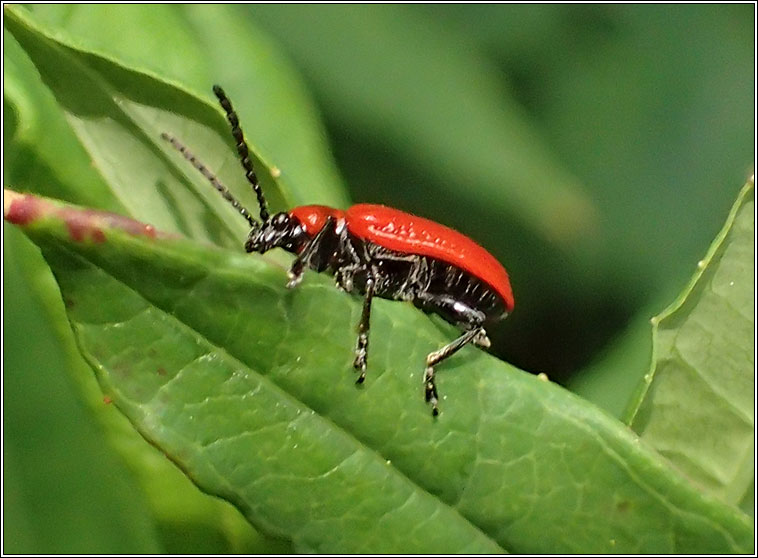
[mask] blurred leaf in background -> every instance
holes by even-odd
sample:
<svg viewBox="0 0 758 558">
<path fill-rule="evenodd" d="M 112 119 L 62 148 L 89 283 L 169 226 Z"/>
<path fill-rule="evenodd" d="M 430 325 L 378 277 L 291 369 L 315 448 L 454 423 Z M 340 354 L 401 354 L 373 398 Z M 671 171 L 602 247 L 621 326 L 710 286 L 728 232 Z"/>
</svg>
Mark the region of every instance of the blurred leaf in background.
<svg viewBox="0 0 758 558">
<path fill-rule="evenodd" d="M 493 336 L 495 354 L 531 372 L 543 372 L 620 418 L 649 366 L 650 318 L 678 294 L 725 218 L 754 154 L 754 6 L 40 6 L 4 12 L 4 185 L 160 223 L 162 228 L 238 250 L 245 229 L 233 212 L 187 171 L 164 173 L 156 136 L 167 128 L 187 141 L 252 206 L 209 88 L 221 82 L 236 102 L 267 191 L 278 210 L 301 202 L 345 206 L 351 201 L 378 201 L 447 223 L 481 242 L 508 267 L 517 299 L 517 310 Z M 122 431 L 102 416 L 116 412 L 97 395 L 91 372 L 55 344 L 52 330 L 60 337 L 67 326 L 61 308 L 44 318 L 36 302 L 11 294 L 39 284 L 47 305 L 59 295 L 47 270 L 8 263 L 33 261 L 39 254 L 19 235 L 4 233 L 4 401 L 34 401 L 30 393 L 46 393 L 49 399 L 61 396 L 60 409 L 77 408 L 53 371 L 68 367 L 107 430 L 95 458 L 82 449 L 86 465 L 46 466 L 62 488 L 79 469 L 95 478 L 117 457 L 104 449 L 106 443 L 123 455 L 130 471 L 99 490 L 88 490 L 89 501 L 103 508 L 134 493 L 129 509 L 155 521 L 129 528 L 145 536 L 131 541 L 134 551 L 280 551 L 289 547 L 259 536 L 233 508 L 204 496 L 158 454 L 143 450 L 130 428 L 120 419 Z M 5 507 L 24 510 L 15 516 L 17 552 L 73 551 L 62 546 L 39 546 L 47 540 L 77 541 L 70 515 L 88 510 L 65 497 L 57 498 L 61 510 L 42 518 L 27 501 L 35 488 L 32 475 L 6 486 Z M 30 470 L 54 441 L 26 434 L 24 405 L 4 407 L 7 471 Z M 73 420 L 67 429 L 83 449 L 96 436 L 85 413 L 60 410 L 58 404 L 37 406 L 41 425 L 63 413 Z M 170 521 L 177 509 L 197 509 L 187 526 Z M 82 551 L 107 552 L 113 548 L 95 538 Z M 119 541 L 122 534 L 102 533 L 101 541 Z M 8 325 L 29 323 L 10 337 Z M 164 506 L 161 494 L 179 494 Z M 26 357 L 44 353 L 47 364 Z"/>
<path fill-rule="evenodd" d="M 699 263 L 697 273 L 677 300 L 652 320 L 654 339 L 654 357 L 639 396 L 631 401 L 628 421 L 641 438 L 670 460 L 699 487 L 750 514 L 754 514 L 755 428 L 754 374 L 748 372 L 754 369 L 755 330 L 754 311 L 755 270 L 752 256 L 755 249 L 755 218 L 754 185 L 752 181 L 744 187 L 725 224 L 708 253 Z"/>
</svg>

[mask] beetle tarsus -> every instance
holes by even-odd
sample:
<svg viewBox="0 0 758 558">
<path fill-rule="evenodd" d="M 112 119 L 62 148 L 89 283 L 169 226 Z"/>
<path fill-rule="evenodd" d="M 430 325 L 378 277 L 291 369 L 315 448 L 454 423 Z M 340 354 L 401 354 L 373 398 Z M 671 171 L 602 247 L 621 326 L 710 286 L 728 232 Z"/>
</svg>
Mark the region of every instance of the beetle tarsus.
<svg viewBox="0 0 758 558">
<path fill-rule="evenodd" d="M 487 349 L 491 347 L 491 342 L 483 328 L 480 332 L 472 341 L 476 346 Z"/>
<path fill-rule="evenodd" d="M 286 285 L 287 288 L 290 289 L 297 287 L 301 282 L 303 278 L 303 270 L 299 269 L 295 270 L 295 266 L 293 264 L 293 268 L 288 272 L 288 281 Z"/>
<path fill-rule="evenodd" d="M 356 371 L 360 371 L 360 375 L 356 383 L 362 383 L 365 379 L 365 374 L 367 358 L 367 348 L 368 338 L 366 334 L 363 333 L 359 335 L 355 355 L 353 366 Z"/>
<path fill-rule="evenodd" d="M 353 367 L 357 370 L 365 371 L 366 368 L 367 354 L 368 337 L 365 333 L 361 333 L 358 337 L 355 353 L 355 359 L 353 365 Z"/>
<path fill-rule="evenodd" d="M 434 378 L 434 371 L 433 367 L 429 366 L 425 369 L 424 377 L 425 391 L 425 396 L 426 402 L 432 404 L 432 415 L 436 417 L 439 413 L 438 404 L 438 395 Z"/>
</svg>

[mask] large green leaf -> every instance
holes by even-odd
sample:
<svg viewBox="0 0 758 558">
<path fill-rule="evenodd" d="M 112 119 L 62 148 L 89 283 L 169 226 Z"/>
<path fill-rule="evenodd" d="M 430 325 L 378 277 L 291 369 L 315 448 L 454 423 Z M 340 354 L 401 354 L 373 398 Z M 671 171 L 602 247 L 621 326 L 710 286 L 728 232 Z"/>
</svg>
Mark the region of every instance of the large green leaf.
<svg viewBox="0 0 758 558">
<path fill-rule="evenodd" d="M 752 178 L 744 187 L 726 222 L 690 283 L 674 303 L 653 319 L 654 347 L 650 371 L 631 412 L 630 423 L 643 439 L 665 456 L 701 488 L 733 505 L 747 504 L 743 507 L 752 514 L 754 485 L 754 388 L 755 382 L 754 351 L 755 347 L 754 314 L 755 277 L 754 272 L 754 183 Z"/>
<path fill-rule="evenodd" d="M 354 385 L 351 364 L 353 326 L 360 312 L 360 302 L 334 290 L 323 277 L 312 276 L 296 291 L 285 290 L 283 269 L 253 258 L 154 233 L 149 227 L 107 214 L 79 210 L 29 196 L 8 195 L 6 217 L 19 225 L 42 249 L 57 278 L 82 352 L 93 366 L 104 389 L 138 429 L 205 490 L 233 501 L 254 524 L 270 534 L 291 539 L 299 550 L 331 552 L 492 552 L 503 549 L 525 552 L 748 552 L 753 548 L 750 521 L 734 509 L 698 493 L 621 424 L 567 392 L 470 348 L 441 369 L 442 416 L 433 420 L 421 395 L 423 356 L 451 337 L 449 328 L 437 327 L 410 306 L 378 300 L 373 316 L 371 373 L 362 389 Z"/>
<path fill-rule="evenodd" d="M 5 507 L 7 519 L 25 522 L 34 536 L 22 546 L 11 544 L 18 552 L 71 552 L 75 549 L 89 553 L 118 552 L 211 553 L 276 553 L 289 550 L 287 546 L 258 534 L 236 508 L 222 500 L 203 493 L 157 449 L 147 443 L 102 393 L 94 375 L 78 349 L 54 276 L 36 246 L 5 222 L 4 249 L 5 323 L 14 325 L 4 331 L 7 350 L 4 361 L 6 404 L 4 417 L 11 427 L 6 429 L 5 447 L 12 460 L 15 447 L 23 446 L 24 475 L 15 476 L 15 482 L 23 485 L 29 501 Z M 110 479 L 105 487 L 97 486 L 101 458 L 86 449 L 89 443 L 107 456 L 115 449 L 124 463 L 106 463 L 103 476 Z M 96 521 L 71 521 L 70 516 L 83 517 L 91 507 L 96 509 Z M 140 549 L 141 538 L 159 539 L 151 550 Z M 121 495 L 121 485 L 130 482 L 128 498 Z M 32 298 L 36 295 L 42 299 L 44 312 Z M 135 537 L 134 521 L 144 522 Z M 130 499 L 139 499 L 141 509 L 130 505 Z M 83 400 L 91 412 L 87 413 L 76 400 Z M 63 465 L 74 458 L 82 461 L 75 465 Z M 15 542 L 24 528 L 13 532 Z M 51 491 L 47 482 L 54 483 L 57 489 Z M 114 528 L 123 526 L 123 536 Z M 84 537 L 81 529 L 92 531 Z M 33 420 L 27 415 L 33 408 Z M 32 490 L 48 496 L 44 499 Z"/>
</svg>

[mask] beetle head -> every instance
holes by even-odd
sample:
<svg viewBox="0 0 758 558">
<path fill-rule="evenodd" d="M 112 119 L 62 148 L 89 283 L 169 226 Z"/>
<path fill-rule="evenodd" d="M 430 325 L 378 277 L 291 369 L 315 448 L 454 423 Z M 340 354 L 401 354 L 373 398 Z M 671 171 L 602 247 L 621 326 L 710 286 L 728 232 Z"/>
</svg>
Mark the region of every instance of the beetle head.
<svg viewBox="0 0 758 558">
<path fill-rule="evenodd" d="M 254 218 L 248 209 L 243 206 L 206 166 L 202 163 L 177 139 L 166 133 L 161 134 L 162 138 L 167 141 L 185 157 L 247 221 L 251 227 L 244 249 L 248 252 L 264 253 L 273 248 L 280 247 L 295 254 L 301 252 L 308 238 L 298 218 L 286 212 L 281 212 L 271 216 L 269 213 L 266 200 L 250 159 L 249 149 L 240 126 L 238 117 L 222 88 L 216 85 L 212 88 L 227 116 L 240 160 L 246 178 L 256 195 L 259 207 L 260 222 Z"/>
<path fill-rule="evenodd" d="M 253 252 L 264 253 L 276 247 L 280 247 L 290 252 L 298 253 L 307 239 L 304 231 L 298 219 L 285 212 L 279 212 L 261 224 L 256 223 L 252 228 L 245 244 L 245 249 L 248 253 Z"/>
</svg>

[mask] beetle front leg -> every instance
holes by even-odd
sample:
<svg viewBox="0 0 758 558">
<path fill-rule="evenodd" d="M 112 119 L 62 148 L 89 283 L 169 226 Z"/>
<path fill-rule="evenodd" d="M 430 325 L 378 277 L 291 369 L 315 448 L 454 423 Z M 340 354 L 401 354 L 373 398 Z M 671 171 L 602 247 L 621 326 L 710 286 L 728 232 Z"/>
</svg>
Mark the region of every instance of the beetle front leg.
<svg viewBox="0 0 758 558">
<path fill-rule="evenodd" d="M 373 277 L 369 277 L 366 282 L 366 290 L 361 318 L 358 328 L 358 335 L 355 352 L 355 359 L 353 365 L 356 371 L 360 370 L 360 374 L 355 383 L 363 383 L 366 375 L 365 373 L 367 358 L 367 353 L 369 338 L 371 302 L 374 294 L 375 282 Z"/>
<path fill-rule="evenodd" d="M 318 255 L 321 248 L 329 233 L 334 230 L 334 225 L 335 221 L 334 217 L 329 216 L 324 225 L 318 232 L 306 245 L 302 251 L 295 259 L 288 273 L 288 277 L 287 288 L 294 288 L 301 282 L 306 267 L 310 267 L 313 258 Z"/>
<path fill-rule="evenodd" d="M 290 289 L 296 287 L 302 280 L 304 272 L 304 266 L 303 261 L 298 258 L 293 263 L 288 273 L 288 281 L 286 287 Z"/>
</svg>

